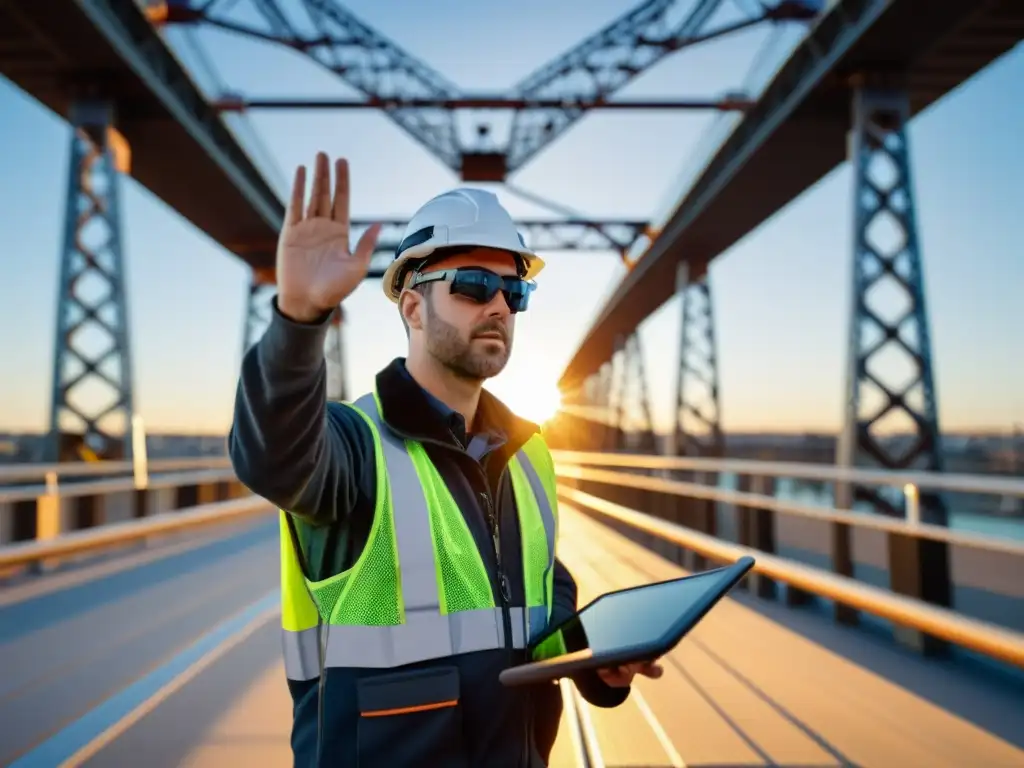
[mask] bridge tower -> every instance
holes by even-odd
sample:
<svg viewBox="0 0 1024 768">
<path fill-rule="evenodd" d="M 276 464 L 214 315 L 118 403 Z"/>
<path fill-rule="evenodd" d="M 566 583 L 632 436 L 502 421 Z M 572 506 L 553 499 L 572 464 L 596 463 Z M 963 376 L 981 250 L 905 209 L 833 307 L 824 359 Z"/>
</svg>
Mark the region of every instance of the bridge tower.
<svg viewBox="0 0 1024 768">
<path fill-rule="evenodd" d="M 932 360 L 932 353 L 908 147 L 909 101 L 905 90 L 881 87 L 858 82 L 854 89 L 849 153 L 854 172 L 854 211 L 851 314 L 849 332 L 844 428 L 836 451 L 840 466 L 871 466 L 889 469 L 943 470 L 943 461 Z M 887 498 L 872 489 L 857 486 L 843 488 L 836 498 L 845 509 L 857 501 L 868 502 L 876 512 L 903 517 L 902 500 Z M 924 494 L 920 501 L 923 521 L 943 525 L 947 524 L 944 501 L 939 494 Z M 885 433 L 887 427 L 911 434 L 901 439 Z"/>
<path fill-rule="evenodd" d="M 131 422 L 134 409 L 133 380 L 118 174 L 129 172 L 130 157 L 127 143 L 114 127 L 114 107 L 110 102 L 84 99 L 73 104 L 69 115 L 72 131 L 66 190 L 66 203 L 57 302 L 49 432 L 46 449 L 49 461 L 66 461 L 127 458 L 131 456 Z"/>
<path fill-rule="evenodd" d="M 839 466 L 942 471 L 944 466 L 933 369 L 933 361 L 913 189 L 907 127 L 910 119 L 909 97 L 903 85 L 879 77 L 859 75 L 852 80 L 852 128 L 849 141 L 849 153 L 854 175 L 853 200 L 854 214 L 852 276 L 844 426 L 836 449 Z M 895 535 L 890 537 L 890 575 L 894 589 L 942 605 L 950 605 L 949 556 L 944 542 Z M 874 512 L 900 517 L 908 513 L 903 497 L 887 497 L 875 489 L 847 484 L 836 484 L 836 507 L 849 509 L 859 501 Z M 919 503 L 921 521 L 946 526 L 948 513 L 940 493 L 921 493 Z M 849 530 L 837 525 L 841 532 L 834 543 L 837 571 L 851 570 Z M 918 641 L 939 650 L 943 646 L 926 638 Z"/>
<path fill-rule="evenodd" d="M 271 302 L 275 293 L 276 279 L 273 269 L 253 269 L 247 296 L 242 348 L 243 356 L 259 339 L 269 324 L 272 310 Z M 332 314 L 324 349 L 327 368 L 327 400 L 345 400 L 349 398 L 344 350 L 344 336 L 343 325 L 345 320 L 343 308 L 339 305 Z"/>
<path fill-rule="evenodd" d="M 724 438 L 722 433 L 718 359 L 711 285 L 706 265 L 693 265 L 684 259 L 677 268 L 676 293 L 680 301 L 680 330 L 673 431 L 670 437 L 670 452 L 676 456 L 699 458 L 724 458 Z M 714 500 L 681 498 L 673 501 L 680 507 L 676 512 L 679 522 L 711 535 L 717 532 L 717 505 Z M 717 474 L 691 471 L 673 473 L 678 480 L 706 485 L 717 485 Z M 692 552 L 691 560 L 684 564 L 695 570 L 702 570 L 707 566 L 704 558 Z"/>
<path fill-rule="evenodd" d="M 344 330 L 345 317 L 343 308 L 339 305 L 332 314 L 325 345 L 325 361 L 327 369 L 327 400 L 342 401 L 349 399 L 344 349 Z"/>
<path fill-rule="evenodd" d="M 243 329 L 242 352 L 243 356 L 258 340 L 269 324 L 272 308 L 270 303 L 273 297 L 276 283 L 273 269 L 257 269 L 252 270 L 247 296 Z"/>
</svg>

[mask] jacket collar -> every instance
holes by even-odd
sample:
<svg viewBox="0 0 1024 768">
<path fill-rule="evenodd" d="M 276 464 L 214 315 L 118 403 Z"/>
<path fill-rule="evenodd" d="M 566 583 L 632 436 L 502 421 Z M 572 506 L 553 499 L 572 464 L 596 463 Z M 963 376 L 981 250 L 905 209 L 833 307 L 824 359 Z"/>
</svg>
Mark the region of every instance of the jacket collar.
<svg viewBox="0 0 1024 768">
<path fill-rule="evenodd" d="M 435 405 L 436 399 L 422 388 L 405 369 L 405 358 L 397 358 L 376 375 L 376 389 L 380 402 L 382 421 L 395 431 L 415 440 L 429 439 L 459 447 L 456 436 L 458 428 L 466 430 L 462 416 L 453 412 L 447 414 Z M 485 429 L 502 432 L 506 437 L 506 449 L 513 454 L 540 429 L 537 424 L 520 418 L 510 411 L 498 398 L 483 389 L 480 400 L 478 418 Z"/>
</svg>

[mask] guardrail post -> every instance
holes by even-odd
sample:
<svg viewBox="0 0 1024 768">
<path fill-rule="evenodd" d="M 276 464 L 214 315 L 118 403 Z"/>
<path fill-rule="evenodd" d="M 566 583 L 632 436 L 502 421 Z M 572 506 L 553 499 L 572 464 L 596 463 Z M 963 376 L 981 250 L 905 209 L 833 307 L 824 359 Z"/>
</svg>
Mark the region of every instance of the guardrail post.
<svg viewBox="0 0 1024 768">
<path fill-rule="evenodd" d="M 150 504 L 150 495 L 148 489 L 144 488 L 136 488 L 133 492 L 133 515 L 136 519 L 145 517 L 149 514 Z"/>
<path fill-rule="evenodd" d="M 10 542 L 17 542 L 35 540 L 37 531 L 38 499 L 25 499 L 13 502 L 9 508 L 10 524 Z M 8 543 L 5 539 L 3 543 Z"/>
<path fill-rule="evenodd" d="M 944 607 L 951 607 L 951 587 L 948 550 L 946 542 L 922 538 L 912 534 L 889 533 L 888 538 L 890 584 L 892 591 Z M 948 653 L 948 643 L 918 631 L 897 626 L 894 629 L 894 637 L 900 642 L 927 656 L 940 656 Z"/>
<path fill-rule="evenodd" d="M 214 502 L 218 500 L 218 488 L 216 483 L 201 483 L 197 485 L 197 503 L 200 505 Z"/>
<path fill-rule="evenodd" d="M 716 501 L 709 499 L 688 499 L 688 515 L 691 527 L 698 531 L 713 536 L 717 535 Z M 708 561 L 701 553 L 691 552 L 691 570 L 698 572 L 708 568 Z M 706 473 L 697 472 L 688 474 L 690 482 L 706 485 L 707 477 Z"/>
<path fill-rule="evenodd" d="M 46 475 L 46 491 L 36 499 L 36 509 L 35 536 L 36 540 L 46 540 L 56 538 L 61 532 L 62 511 L 56 473 L 49 471 Z M 57 562 L 53 560 L 40 560 L 36 565 L 36 570 L 41 572 L 53 567 Z"/>
<path fill-rule="evenodd" d="M 223 501 L 232 498 L 232 490 L 230 481 L 218 481 L 215 485 L 215 501 Z"/>
<path fill-rule="evenodd" d="M 738 528 L 739 544 L 751 547 L 767 554 L 776 554 L 775 515 L 772 509 L 738 507 L 740 518 Z M 775 478 L 771 477 L 743 475 L 739 477 L 739 491 L 774 497 L 775 487 Z M 777 598 L 777 586 L 775 581 L 759 573 L 752 573 L 741 583 L 760 598 L 773 599 Z"/>
<path fill-rule="evenodd" d="M 74 531 L 103 525 L 105 516 L 105 500 L 103 496 L 91 494 L 74 497 L 71 502 L 74 516 Z"/>
<path fill-rule="evenodd" d="M 194 484 L 178 486 L 174 491 L 174 509 L 181 509 L 196 506 L 198 505 L 198 486 Z"/>
<path fill-rule="evenodd" d="M 844 523 L 834 523 L 830 526 L 831 540 L 832 571 L 836 574 L 853 578 L 854 572 L 854 566 L 852 554 L 851 529 L 849 525 Z M 839 603 L 834 603 L 834 618 L 838 623 L 852 626 L 859 624 L 859 614 L 853 607 Z"/>
</svg>

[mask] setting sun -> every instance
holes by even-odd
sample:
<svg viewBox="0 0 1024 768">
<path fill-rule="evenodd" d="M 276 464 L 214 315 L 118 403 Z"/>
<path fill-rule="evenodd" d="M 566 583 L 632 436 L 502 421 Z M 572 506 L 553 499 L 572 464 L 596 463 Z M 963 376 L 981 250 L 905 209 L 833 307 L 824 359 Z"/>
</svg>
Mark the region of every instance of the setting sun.
<svg viewBox="0 0 1024 768">
<path fill-rule="evenodd" d="M 500 396 L 502 400 L 514 413 L 523 418 L 541 425 L 555 415 L 562 405 L 561 394 L 554 382 L 547 384 L 541 384 L 533 383 L 527 386 L 503 387 Z"/>
</svg>

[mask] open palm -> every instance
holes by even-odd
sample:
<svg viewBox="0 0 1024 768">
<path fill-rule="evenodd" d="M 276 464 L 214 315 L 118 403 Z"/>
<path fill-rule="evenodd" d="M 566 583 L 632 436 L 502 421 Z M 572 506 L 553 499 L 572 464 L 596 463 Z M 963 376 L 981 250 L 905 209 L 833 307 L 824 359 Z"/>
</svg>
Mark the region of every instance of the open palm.
<svg viewBox="0 0 1024 768">
<path fill-rule="evenodd" d="M 297 167 L 284 224 L 279 238 L 276 262 L 276 275 L 279 309 L 292 319 L 305 322 L 312 321 L 333 309 L 356 288 L 365 277 L 380 230 L 380 225 L 371 226 L 360 239 L 354 252 L 349 252 L 349 168 L 345 158 L 335 162 L 335 185 L 333 197 L 330 188 L 330 164 L 327 155 L 321 152 L 317 154 L 309 203 L 303 212 L 306 170 L 304 166 Z"/>
</svg>

